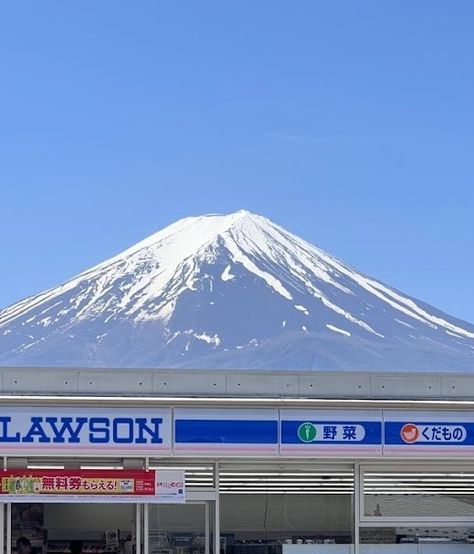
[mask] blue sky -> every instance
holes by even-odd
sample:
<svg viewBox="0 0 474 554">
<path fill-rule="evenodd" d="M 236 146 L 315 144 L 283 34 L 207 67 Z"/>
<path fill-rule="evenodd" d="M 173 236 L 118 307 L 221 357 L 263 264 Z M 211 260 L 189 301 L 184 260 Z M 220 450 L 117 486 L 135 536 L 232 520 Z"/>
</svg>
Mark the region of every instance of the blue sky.
<svg viewBox="0 0 474 554">
<path fill-rule="evenodd" d="M 469 0 L 371 1 L 218 1 L 138 2 L 96 1 L 66 2 L 43 0 L 0 5 L 0 261 L 0 307 L 56 284 L 128 246 L 180 217 L 245 208 L 265 215 L 367 273 L 466 320 L 474 321 L 474 3 Z"/>
</svg>

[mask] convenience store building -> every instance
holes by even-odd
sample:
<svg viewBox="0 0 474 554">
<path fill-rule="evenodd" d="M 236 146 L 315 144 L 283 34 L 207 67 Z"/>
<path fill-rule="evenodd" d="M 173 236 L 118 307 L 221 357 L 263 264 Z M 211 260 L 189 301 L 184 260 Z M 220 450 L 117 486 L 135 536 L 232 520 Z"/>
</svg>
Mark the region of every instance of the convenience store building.
<svg viewBox="0 0 474 554">
<path fill-rule="evenodd" d="M 290 372 L 146 370 L 6 369 L 0 370 L 0 452 L 2 464 L 0 524 L 0 554 L 11 554 L 20 535 L 29 538 L 37 554 L 66 554 L 71 540 L 82 540 L 85 553 L 120 552 L 142 554 L 383 554 L 429 554 L 474 553 L 474 377 L 467 375 Z"/>
</svg>

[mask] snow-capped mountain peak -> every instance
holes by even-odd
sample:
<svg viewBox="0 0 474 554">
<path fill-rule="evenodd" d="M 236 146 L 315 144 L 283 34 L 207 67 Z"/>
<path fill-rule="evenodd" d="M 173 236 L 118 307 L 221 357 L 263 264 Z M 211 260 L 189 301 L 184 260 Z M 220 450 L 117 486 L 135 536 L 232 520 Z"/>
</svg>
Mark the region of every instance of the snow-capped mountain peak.
<svg viewBox="0 0 474 554">
<path fill-rule="evenodd" d="M 213 214 L 182 219 L 61 285 L 0 311 L 0 362 L 14 364 L 66 365 L 177 366 L 296 367 L 330 369 L 429 369 L 454 370 L 474 366 L 474 327 L 450 317 L 359 272 L 262 216 L 243 210 L 227 215 Z"/>
</svg>

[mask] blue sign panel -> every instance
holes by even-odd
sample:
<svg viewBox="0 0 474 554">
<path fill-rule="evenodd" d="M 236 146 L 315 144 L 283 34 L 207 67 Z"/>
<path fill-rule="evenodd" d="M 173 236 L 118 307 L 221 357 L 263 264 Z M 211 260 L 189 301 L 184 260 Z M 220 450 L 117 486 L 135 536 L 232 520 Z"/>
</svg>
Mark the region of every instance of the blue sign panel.
<svg viewBox="0 0 474 554">
<path fill-rule="evenodd" d="M 409 455 L 422 456 L 435 451 L 441 456 L 457 456 L 474 452 L 474 418 L 471 412 L 399 412 L 384 412 L 384 430 L 385 434 L 384 447 L 384 455 Z"/>
<path fill-rule="evenodd" d="M 381 445 L 381 422 L 353 421 L 329 421 L 282 421 L 282 433 L 281 440 L 282 444 L 356 444 Z"/>
<path fill-rule="evenodd" d="M 219 420 L 205 419 L 180 419 L 175 422 L 175 444 L 184 443 L 193 444 L 197 443 L 206 444 L 277 444 L 278 440 L 278 422 L 270 420 L 229 420 L 223 419 Z"/>
<path fill-rule="evenodd" d="M 474 445 L 474 423 L 466 423 L 434 421 L 430 422 L 413 422 L 385 422 L 385 444 L 390 445 L 434 445 L 438 446 L 451 445 Z"/>
<path fill-rule="evenodd" d="M 188 409 L 184 408 L 174 410 L 174 452 L 185 455 L 207 455 L 211 454 L 226 455 L 278 455 L 278 409 L 264 409 L 260 410 L 244 409 Z"/>
<path fill-rule="evenodd" d="M 380 455 L 382 451 L 382 413 L 378 411 L 295 410 L 281 410 L 280 415 L 281 424 L 280 451 L 282 455 L 310 456 L 319 455 L 351 455 L 360 454 L 365 456 Z"/>
</svg>

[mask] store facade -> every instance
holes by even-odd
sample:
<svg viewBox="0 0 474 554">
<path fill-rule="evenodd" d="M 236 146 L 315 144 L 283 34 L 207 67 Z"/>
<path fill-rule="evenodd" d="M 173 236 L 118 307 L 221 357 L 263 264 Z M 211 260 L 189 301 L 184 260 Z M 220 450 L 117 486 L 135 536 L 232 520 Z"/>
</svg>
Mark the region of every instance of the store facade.
<svg viewBox="0 0 474 554">
<path fill-rule="evenodd" d="M 314 395 L 279 394 L 275 384 L 266 394 L 191 395 L 193 375 L 188 375 L 189 394 L 134 394 L 76 391 L 65 394 L 52 389 L 38 393 L 4 389 L 0 409 L 0 451 L 3 469 L 0 490 L 0 553 L 11 554 L 20 536 L 30 540 L 36 554 L 67 554 L 71 540 L 82 540 L 84 553 L 123 552 L 127 554 L 316 554 L 382 553 L 423 554 L 474 552 L 474 403 L 466 397 L 394 398 L 395 393 L 384 393 L 391 398 L 355 397 L 337 398 L 335 392 L 319 391 Z"/>
</svg>

